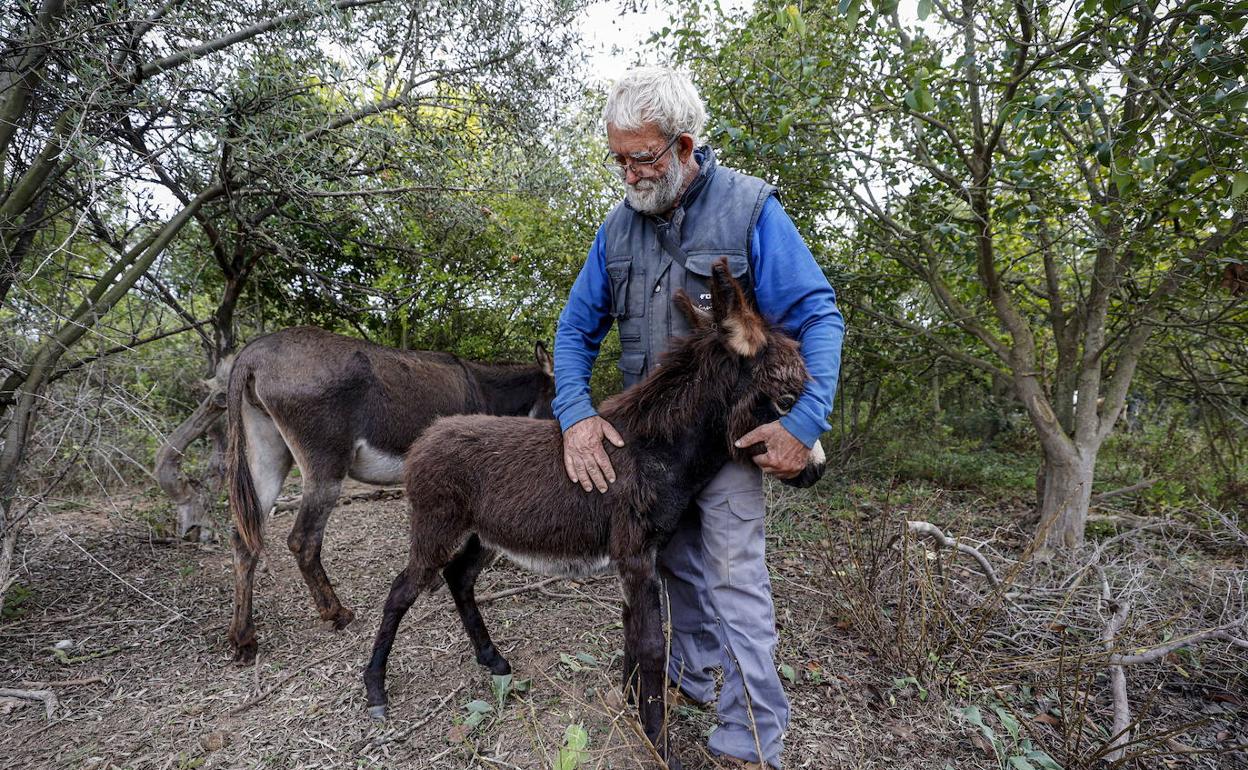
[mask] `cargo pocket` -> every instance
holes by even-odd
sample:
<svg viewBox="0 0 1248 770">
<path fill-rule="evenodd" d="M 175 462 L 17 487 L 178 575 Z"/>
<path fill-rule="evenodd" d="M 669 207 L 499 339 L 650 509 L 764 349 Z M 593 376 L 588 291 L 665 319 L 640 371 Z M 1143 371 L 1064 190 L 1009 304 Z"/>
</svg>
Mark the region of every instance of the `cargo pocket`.
<svg viewBox="0 0 1248 770">
<path fill-rule="evenodd" d="M 641 379 L 645 369 L 646 355 L 645 351 L 626 351 L 621 353 L 618 363 L 618 367 L 622 375 L 623 385 L 626 389 Z"/>
<path fill-rule="evenodd" d="M 722 584 L 738 587 L 764 584 L 768 579 L 765 558 L 765 499 L 761 488 L 728 493 L 721 499 L 711 503 L 703 502 L 703 520 L 705 528 L 709 519 L 714 520 L 710 531 L 704 531 L 704 558 Z"/>
</svg>

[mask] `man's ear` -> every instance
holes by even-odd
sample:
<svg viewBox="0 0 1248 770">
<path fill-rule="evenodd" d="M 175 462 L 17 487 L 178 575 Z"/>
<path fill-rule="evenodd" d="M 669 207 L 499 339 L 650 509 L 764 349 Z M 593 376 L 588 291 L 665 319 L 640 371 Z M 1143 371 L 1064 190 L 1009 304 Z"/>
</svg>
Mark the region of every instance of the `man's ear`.
<svg viewBox="0 0 1248 770">
<path fill-rule="evenodd" d="M 536 361 L 540 368 L 548 376 L 553 377 L 553 358 L 545 346 L 543 342 L 539 340 L 535 344 L 534 352 Z"/>
<path fill-rule="evenodd" d="M 714 325 L 711 313 L 695 304 L 683 289 L 677 289 L 674 296 L 674 303 L 684 316 L 693 330 L 704 330 Z"/>
<path fill-rule="evenodd" d="M 745 297 L 740 285 L 730 274 L 727 259 L 722 257 L 713 264 L 711 281 L 713 318 L 725 338 L 725 344 L 730 350 L 744 357 L 753 357 L 766 346 L 766 324 Z"/>
<path fill-rule="evenodd" d="M 677 153 L 677 157 L 682 164 L 687 164 L 695 148 L 696 150 L 694 137 L 688 133 L 683 133 L 676 142 Z"/>
</svg>

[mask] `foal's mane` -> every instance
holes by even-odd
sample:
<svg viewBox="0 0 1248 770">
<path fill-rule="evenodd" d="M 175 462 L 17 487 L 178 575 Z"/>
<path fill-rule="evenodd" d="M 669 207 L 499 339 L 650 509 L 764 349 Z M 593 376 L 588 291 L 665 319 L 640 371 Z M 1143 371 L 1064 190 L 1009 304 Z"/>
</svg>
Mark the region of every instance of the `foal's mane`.
<svg viewBox="0 0 1248 770">
<path fill-rule="evenodd" d="M 669 441 L 677 439 L 680 433 L 696 421 L 707 417 L 705 404 L 709 401 L 720 408 L 726 408 L 737 383 L 743 361 L 724 347 L 716 330 L 712 328 L 699 328 L 675 342 L 662 359 L 662 364 L 637 385 L 606 400 L 600 410 L 604 418 L 618 429 L 633 436 Z"/>
</svg>

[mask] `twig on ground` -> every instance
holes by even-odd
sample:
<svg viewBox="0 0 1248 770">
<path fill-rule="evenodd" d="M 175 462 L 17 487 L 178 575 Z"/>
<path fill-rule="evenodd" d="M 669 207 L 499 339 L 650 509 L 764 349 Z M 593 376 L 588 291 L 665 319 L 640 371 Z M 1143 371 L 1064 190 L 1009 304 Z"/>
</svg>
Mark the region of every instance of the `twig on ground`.
<svg viewBox="0 0 1248 770">
<path fill-rule="evenodd" d="M 29 700 L 37 700 L 43 702 L 45 709 L 47 719 L 51 720 L 53 714 L 58 705 L 58 701 L 55 693 L 50 690 L 33 690 L 0 688 L 0 697 L 5 697 Z"/>
<path fill-rule="evenodd" d="M 49 687 L 73 687 L 82 686 L 99 683 L 107 683 L 108 679 L 103 676 L 93 676 L 87 678 L 67 680 L 53 680 L 41 682 L 25 681 L 22 683 L 24 687 L 28 687 L 34 689 L 45 689 Z"/>
<path fill-rule="evenodd" d="M 476 601 L 478 605 L 482 604 L 502 598 L 532 591 L 538 590 L 550 584 L 564 579 L 560 577 L 550 577 L 521 586 L 497 591 L 477 596 Z"/>
<path fill-rule="evenodd" d="M 93 555 L 79 544 L 67 533 L 62 530 L 61 535 L 92 561 L 121 583 L 156 605 L 188 621 L 193 621 L 188 616 L 156 599 L 127 581 Z"/>
<path fill-rule="evenodd" d="M 429 709 L 421 719 L 404 730 L 389 737 L 379 736 L 366 739 L 356 744 L 351 751 L 355 754 L 360 754 L 366 749 L 380 746 L 385 744 L 403 741 L 409 736 L 426 725 L 433 717 L 442 712 L 443 707 L 467 687 L 466 681 L 450 692 Z"/>
<path fill-rule="evenodd" d="M 986 557 L 975 548 L 954 538 L 948 536 L 936 526 L 928 522 L 907 520 L 907 527 L 910 532 L 920 536 L 934 539 L 943 546 L 953 548 L 962 553 L 972 556 L 980 566 L 982 572 L 994 588 L 999 588 L 1001 584 L 999 578 Z"/>
<path fill-rule="evenodd" d="M 227 712 L 227 716 L 236 716 L 265 700 L 295 677 L 309 670 L 334 657 L 342 654 L 343 649 L 336 649 L 309 663 L 297 668 L 289 673 L 277 682 Z M 257 662 L 256 667 L 258 672 L 259 665 Z"/>
</svg>

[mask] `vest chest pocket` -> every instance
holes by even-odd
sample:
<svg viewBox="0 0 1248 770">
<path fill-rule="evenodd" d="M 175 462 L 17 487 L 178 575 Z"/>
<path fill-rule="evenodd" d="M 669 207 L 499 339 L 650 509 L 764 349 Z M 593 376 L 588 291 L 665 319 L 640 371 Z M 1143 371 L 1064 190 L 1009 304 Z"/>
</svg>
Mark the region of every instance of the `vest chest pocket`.
<svg viewBox="0 0 1248 770">
<path fill-rule="evenodd" d="M 747 256 L 740 250 L 705 250 L 690 252 L 685 266 L 684 287 L 686 292 L 696 305 L 709 310 L 711 306 L 711 292 L 710 281 L 713 265 L 722 257 L 727 257 L 729 270 L 734 279 L 741 281 L 749 272 L 749 264 Z"/>
<path fill-rule="evenodd" d="M 610 287 L 610 314 L 618 322 L 621 340 L 639 340 L 642 332 L 642 323 L 640 319 L 644 318 L 647 296 L 646 273 L 645 269 L 635 264 L 630 256 L 615 258 L 609 258 L 606 266 Z"/>
</svg>

